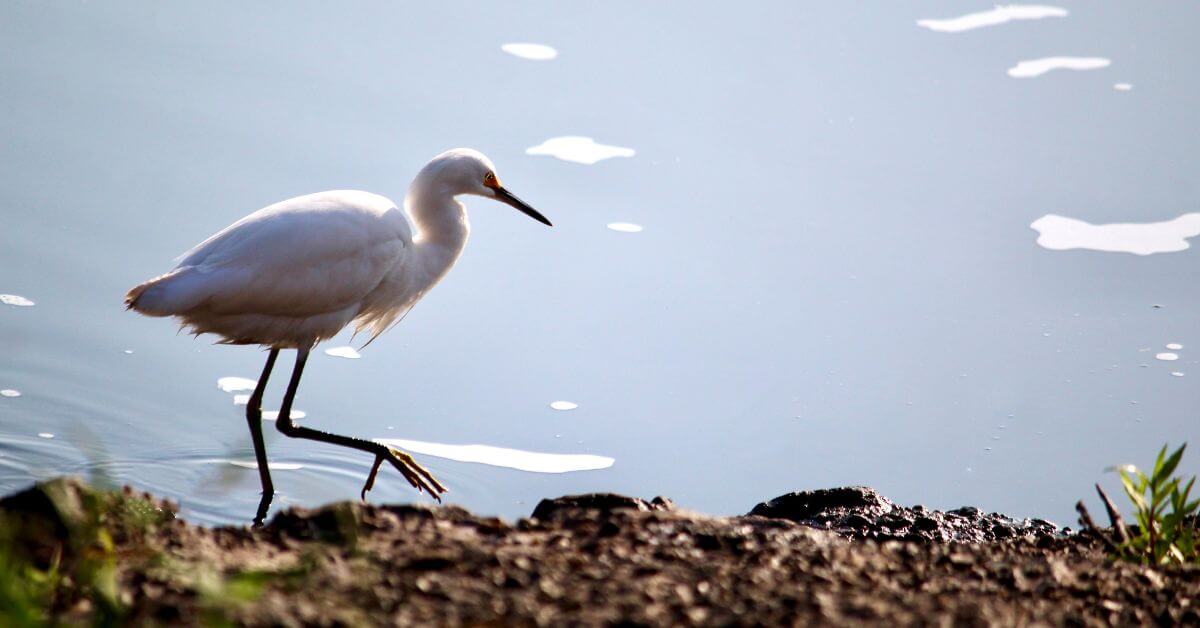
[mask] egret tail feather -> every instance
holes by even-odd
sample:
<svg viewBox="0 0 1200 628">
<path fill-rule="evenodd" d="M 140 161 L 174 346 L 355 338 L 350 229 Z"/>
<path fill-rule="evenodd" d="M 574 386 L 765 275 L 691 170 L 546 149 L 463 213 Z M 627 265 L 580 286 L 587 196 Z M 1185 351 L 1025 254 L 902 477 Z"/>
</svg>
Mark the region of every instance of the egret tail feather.
<svg viewBox="0 0 1200 628">
<path fill-rule="evenodd" d="M 169 272 L 146 281 L 129 290 L 125 297 L 126 310 L 134 310 L 149 316 L 167 316 L 177 313 L 177 310 L 168 309 L 163 307 L 168 286 L 172 279 L 177 277 L 189 268 L 178 268 Z"/>
</svg>

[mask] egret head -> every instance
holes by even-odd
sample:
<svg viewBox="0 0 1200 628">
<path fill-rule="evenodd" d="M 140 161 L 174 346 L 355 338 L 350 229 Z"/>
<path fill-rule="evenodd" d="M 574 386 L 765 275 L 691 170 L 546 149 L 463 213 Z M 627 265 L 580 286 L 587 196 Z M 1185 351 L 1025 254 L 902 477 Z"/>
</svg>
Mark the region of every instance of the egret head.
<svg viewBox="0 0 1200 628">
<path fill-rule="evenodd" d="M 503 187 L 491 161 L 479 151 L 467 148 L 460 148 L 447 151 L 437 156 L 423 168 L 417 179 L 423 186 L 441 190 L 453 196 L 468 194 L 491 198 L 507 204 L 546 225 L 552 226 L 551 221 Z"/>
</svg>

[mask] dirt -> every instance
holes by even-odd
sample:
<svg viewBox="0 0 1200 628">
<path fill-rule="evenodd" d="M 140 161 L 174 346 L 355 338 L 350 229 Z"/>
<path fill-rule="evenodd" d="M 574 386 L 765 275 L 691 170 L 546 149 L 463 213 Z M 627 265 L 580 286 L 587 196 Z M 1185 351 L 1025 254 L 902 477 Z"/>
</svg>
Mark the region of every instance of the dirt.
<svg viewBox="0 0 1200 628">
<path fill-rule="evenodd" d="M 0 501 L 0 518 L 11 546 L 35 573 L 45 573 L 54 560 L 67 578 L 47 596 L 30 598 L 43 606 L 33 618 L 82 623 L 100 619 L 143 624 L 347 625 L 653 625 L 906 624 L 1025 625 L 1199 624 L 1200 568 L 1162 570 L 1108 561 L 1096 542 L 1040 521 L 1020 521 L 967 508 L 946 512 L 897 506 L 868 488 L 856 487 L 785 495 L 760 505 L 747 516 L 712 517 L 681 510 L 662 497 L 651 501 L 606 494 L 543 500 L 532 517 L 511 523 L 450 507 L 340 503 L 313 510 L 294 509 L 281 513 L 261 529 L 197 527 L 170 516 L 172 505 L 130 492 L 103 497 L 75 481 L 58 480 Z"/>
</svg>

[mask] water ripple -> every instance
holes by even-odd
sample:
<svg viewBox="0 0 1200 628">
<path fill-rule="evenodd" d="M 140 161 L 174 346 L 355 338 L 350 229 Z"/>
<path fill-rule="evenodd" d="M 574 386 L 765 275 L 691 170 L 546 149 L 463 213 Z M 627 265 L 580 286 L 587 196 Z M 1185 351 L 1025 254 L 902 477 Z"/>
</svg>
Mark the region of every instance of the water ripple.
<svg viewBox="0 0 1200 628">
<path fill-rule="evenodd" d="M 542 44 L 530 43 L 506 43 L 501 46 L 501 50 L 505 52 L 523 59 L 540 61 L 551 60 L 558 56 L 557 50 L 550 46 Z"/>
<path fill-rule="evenodd" d="M 533 452 L 478 444 L 460 445 L 427 442 L 403 439 L 376 439 L 377 442 L 414 452 L 462 462 L 470 462 L 539 473 L 562 473 L 603 469 L 611 467 L 616 461 L 610 457 L 587 454 L 562 454 Z"/>
<path fill-rule="evenodd" d="M 1169 221 L 1149 223 L 1129 223 L 1093 224 L 1073 218 L 1049 214 L 1033 222 L 1030 227 L 1040 233 L 1036 243 L 1045 248 L 1055 250 L 1084 249 L 1109 252 L 1121 252 L 1143 255 L 1183 251 L 1189 248 L 1188 238 L 1200 235 L 1200 213 L 1188 213 Z"/>
<path fill-rule="evenodd" d="M 1053 70 L 1061 69 L 1078 70 L 1076 71 L 1099 69 L 1107 67 L 1112 63 L 1110 59 L 1099 57 L 1048 57 L 1038 59 L 1021 61 L 1015 66 L 1009 69 L 1006 73 L 1012 78 L 1031 78 L 1043 75 Z"/>
<path fill-rule="evenodd" d="M 984 27 L 1004 24 L 1016 20 L 1034 20 L 1052 17 L 1064 17 L 1068 15 L 1068 10 L 1058 7 L 1039 5 L 999 5 L 991 10 L 963 15 L 958 17 L 941 19 L 921 19 L 916 22 L 920 26 L 938 32 L 957 33 Z"/>
<path fill-rule="evenodd" d="M 591 165 L 603 160 L 618 157 L 632 157 L 636 154 L 635 149 L 611 145 L 599 144 L 589 137 L 577 136 L 562 136 L 549 139 L 538 145 L 526 149 L 526 154 L 552 156 L 565 161 L 582 164 Z"/>
<path fill-rule="evenodd" d="M 19 307 L 30 307 L 36 305 L 33 301 L 19 295 L 7 294 L 0 294 L 0 304 L 2 304 Z"/>
</svg>

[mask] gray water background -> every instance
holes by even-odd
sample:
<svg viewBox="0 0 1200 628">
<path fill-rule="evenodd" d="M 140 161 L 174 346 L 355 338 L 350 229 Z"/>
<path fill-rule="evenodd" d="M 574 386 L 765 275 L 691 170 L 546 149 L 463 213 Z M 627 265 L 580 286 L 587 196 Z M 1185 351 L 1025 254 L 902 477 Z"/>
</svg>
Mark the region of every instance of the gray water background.
<svg viewBox="0 0 1200 628">
<path fill-rule="evenodd" d="M 0 5 L 0 291 L 32 298 L 34 308 L 0 307 L 0 387 L 21 390 L 21 398 L 0 398 L 0 489 L 10 491 L 37 479 L 71 472 L 152 490 L 181 502 L 185 517 L 207 523 L 244 523 L 258 502 L 257 474 L 212 460 L 251 457 L 245 420 L 215 382 L 221 376 L 257 377 L 264 353 L 176 334 L 174 324 L 123 311 L 124 290 L 169 268 L 175 255 L 245 214 L 279 199 L 324 189 L 359 188 L 401 199 L 416 169 L 446 147 L 472 146 L 491 156 L 508 186 L 556 222 L 551 231 L 500 205 L 469 198 L 473 236 L 458 267 L 399 326 L 351 360 L 314 355 L 297 401 L 309 425 L 349 434 L 612 456 L 611 469 L 551 476 L 422 457 L 450 488 L 450 502 L 510 518 L 527 514 L 540 497 L 596 490 L 671 497 L 686 508 L 734 514 L 787 490 L 867 483 L 903 504 L 962 505 L 1073 523 L 1072 506 L 1116 462 L 1147 464 L 1163 442 L 1200 441 L 1196 250 L 1150 256 L 1039 249 L 1029 222 L 1052 212 L 1100 223 L 1164 220 L 1200 209 L 1197 4 L 1069 3 L 1070 16 L 949 34 L 918 28 L 914 20 L 990 9 L 990 3 L 791 3 L 420 4 L 11 2 Z M 280 506 L 356 498 L 369 458 L 316 443 L 290 441 L 267 427 L 271 458 L 305 467 L 275 474 Z M 523 154 L 526 148 L 565 134 L 636 149 L 636 156 L 587 166 Z M 1020 60 L 1055 55 L 1109 57 L 1110 68 L 1017 80 L 1004 73 Z M 558 59 L 536 63 L 503 53 L 499 45 L 523 40 L 555 46 Z M 396 473 L 384 471 L 372 500 L 419 500 Z M 1175 364 L 1152 358 L 1169 341 L 1185 345 Z M 642 224 L 638 235 L 606 230 L 614 220 Z M 573 412 L 550 410 L 556 398 L 580 404 Z M 278 373 L 267 406 L 278 404 L 283 378 Z"/>
</svg>

